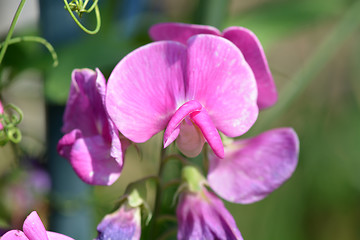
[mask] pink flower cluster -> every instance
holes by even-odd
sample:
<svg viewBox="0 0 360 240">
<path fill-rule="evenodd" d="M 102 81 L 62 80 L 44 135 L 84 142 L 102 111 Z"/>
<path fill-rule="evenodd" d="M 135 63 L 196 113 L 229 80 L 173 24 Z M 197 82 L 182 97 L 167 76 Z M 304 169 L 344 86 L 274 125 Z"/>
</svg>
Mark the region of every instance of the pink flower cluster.
<svg viewBox="0 0 360 240">
<path fill-rule="evenodd" d="M 155 42 L 143 46 L 128 54 L 116 65 L 107 82 L 98 68 L 94 71 L 87 69 L 73 70 L 72 82 L 64 117 L 63 137 L 58 144 L 58 153 L 68 159 L 74 170 L 82 180 L 89 184 L 100 185 L 112 185 L 119 177 L 123 168 L 125 151 L 131 142 L 139 143 L 147 141 L 156 134 L 164 130 L 164 148 L 175 142 L 180 151 L 187 157 L 195 157 L 202 151 L 204 143 L 208 143 L 211 149 L 208 153 L 209 169 L 206 180 L 199 190 L 181 192 L 177 208 L 178 226 L 178 239 L 242 239 L 235 221 L 218 196 L 230 202 L 246 204 L 261 200 L 277 188 L 291 176 L 297 165 L 299 146 L 298 138 L 294 130 L 290 128 L 273 129 L 252 138 L 222 142 L 221 133 L 230 138 L 236 138 L 247 132 L 257 120 L 259 110 L 272 106 L 277 100 L 277 91 L 262 47 L 256 36 L 246 28 L 238 27 L 230 27 L 221 32 L 213 27 L 178 23 L 164 23 L 153 26 L 150 30 L 150 35 Z M 139 239 L 141 227 L 138 209 L 121 207 L 117 212 L 104 218 L 98 229 L 101 234 L 98 239 L 108 239 L 104 236 L 126 236 L 126 239 Z M 214 192 L 208 191 L 205 185 L 209 186 Z"/>
</svg>

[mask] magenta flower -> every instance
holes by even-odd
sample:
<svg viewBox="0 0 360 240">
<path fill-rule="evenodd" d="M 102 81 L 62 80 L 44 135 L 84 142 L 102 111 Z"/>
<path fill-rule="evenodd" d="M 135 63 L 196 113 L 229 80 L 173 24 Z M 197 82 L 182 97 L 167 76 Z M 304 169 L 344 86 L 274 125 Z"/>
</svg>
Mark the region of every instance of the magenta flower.
<svg viewBox="0 0 360 240">
<path fill-rule="evenodd" d="M 247 131 L 257 119 L 258 112 L 257 99 L 257 89 L 254 75 L 239 49 L 229 41 L 220 37 L 209 35 L 196 35 L 188 40 L 186 45 L 171 41 L 164 41 L 151 43 L 134 51 L 121 60 L 114 70 L 109 78 L 106 97 L 106 106 L 110 116 L 121 133 L 126 137 L 135 142 L 145 142 L 154 135 L 166 128 L 164 135 L 164 147 L 166 147 L 176 139 L 179 148 L 186 156 L 193 157 L 200 153 L 204 142 L 207 141 L 214 152 L 220 158 L 224 158 L 224 150 L 218 130 L 230 137 L 238 137 Z"/>
<path fill-rule="evenodd" d="M 254 33 L 247 29 L 242 27 L 230 27 L 226 29 L 222 33 L 215 27 L 190 24 L 178 23 L 162 23 L 152 26 L 149 32 L 152 39 L 156 41 L 163 40 L 173 40 L 185 44 L 189 37 L 198 34 L 210 34 L 223 37 L 234 43 L 241 51 L 245 59 L 254 73 L 257 84 L 258 92 L 258 97 L 257 102 L 260 109 L 266 108 L 272 106 L 277 100 L 277 92 L 262 46 Z"/>
<path fill-rule="evenodd" d="M 253 138 L 241 140 L 237 140 L 225 147 L 225 158 L 221 159 L 209 152 L 209 170 L 207 178 L 210 186 L 217 194 L 228 201 L 238 203 L 246 204 L 255 202 L 262 199 L 276 189 L 290 177 L 294 171 L 297 165 L 299 149 L 299 140 L 294 130 L 290 128 L 281 128 L 268 131 Z"/>
<path fill-rule="evenodd" d="M 72 74 L 72 82 L 63 120 L 64 124 L 62 130 L 65 134 L 58 143 L 57 149 L 60 155 L 69 160 L 77 175 L 86 183 L 96 185 L 110 185 L 115 182 L 120 175 L 123 167 L 123 163 L 124 153 L 128 143 L 120 142 L 118 132 L 114 126 L 113 122 L 109 119 L 105 107 L 104 102 L 106 87 L 105 79 L 100 70 L 81 69 L 79 70 L 74 70 Z"/>
<path fill-rule="evenodd" d="M 0 114 L 3 114 L 4 109 L 3 108 L 1 101 L 0 102 Z M 0 116 L 0 130 L 4 129 L 3 128 L 2 122 L 2 118 Z"/>
<path fill-rule="evenodd" d="M 100 223 L 97 228 L 98 232 L 98 236 L 96 240 L 122 239 L 131 240 L 139 240 L 141 235 L 141 216 L 140 207 L 134 207 L 136 208 L 131 207 L 127 204 L 123 204 L 116 212 L 106 215 Z"/>
<path fill-rule="evenodd" d="M 23 227 L 23 231 L 17 230 L 12 230 L 4 234 L 1 238 L 1 240 L 74 240 L 74 239 L 64 235 L 57 233 L 49 231 L 46 231 L 44 226 L 36 211 L 33 211 L 26 219 L 24 222 Z"/>
<path fill-rule="evenodd" d="M 178 240 L 241 240 L 243 239 L 234 219 L 225 207 L 222 201 L 212 193 L 208 191 L 204 186 L 200 192 L 194 192 L 186 191 L 181 194 L 176 213 L 178 221 L 178 234 L 177 236 Z"/>
</svg>

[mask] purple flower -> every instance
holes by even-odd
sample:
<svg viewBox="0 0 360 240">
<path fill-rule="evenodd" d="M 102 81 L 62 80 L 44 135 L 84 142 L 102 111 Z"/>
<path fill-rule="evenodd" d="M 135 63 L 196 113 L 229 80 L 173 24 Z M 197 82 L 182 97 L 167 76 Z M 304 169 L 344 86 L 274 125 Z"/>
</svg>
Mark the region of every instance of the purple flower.
<svg viewBox="0 0 360 240">
<path fill-rule="evenodd" d="M 207 178 L 210 186 L 217 194 L 228 201 L 238 203 L 246 204 L 255 202 L 262 199 L 276 189 L 290 177 L 297 166 L 299 149 L 299 140 L 294 130 L 290 128 L 280 128 L 265 132 L 253 138 L 241 140 L 237 140 L 225 147 L 225 158 L 221 159 L 209 152 L 209 170 Z"/>
<path fill-rule="evenodd" d="M 186 44 L 186 41 L 192 36 L 198 34 L 210 34 L 223 37 L 234 43 L 241 51 L 245 59 L 254 73 L 257 84 L 258 92 L 258 97 L 257 102 L 260 109 L 266 108 L 272 106 L 277 100 L 277 92 L 262 46 L 254 33 L 247 29 L 242 27 L 230 27 L 226 29 L 222 33 L 215 27 L 190 24 L 178 23 L 161 23 L 152 26 L 149 32 L 152 39 L 156 41 L 163 40 L 174 40 Z"/>
<path fill-rule="evenodd" d="M 123 204 L 117 211 L 111 214 L 106 215 L 100 223 L 97 228 L 98 232 L 98 236 L 96 240 L 109 240 L 113 239 L 132 240 L 139 240 L 141 233 L 141 222 L 140 207 L 132 207 L 127 204 Z"/>
<path fill-rule="evenodd" d="M 208 191 L 204 186 L 200 192 L 194 192 L 186 191 L 181 194 L 176 213 L 178 221 L 178 233 L 177 238 L 180 240 L 241 240 L 243 239 L 234 219 L 225 207 L 222 201 L 212 193 Z"/>
<path fill-rule="evenodd" d="M 164 41 L 151 43 L 134 51 L 121 60 L 112 72 L 108 82 L 106 97 L 106 106 L 110 116 L 121 133 L 129 139 L 135 142 L 145 142 L 154 135 L 166 128 L 164 135 L 164 147 L 166 147 L 176 139 L 179 148 L 186 156 L 193 157 L 199 154 L 205 141 L 207 141 L 214 152 L 220 158 L 224 158 L 224 150 L 218 130 L 230 137 L 240 136 L 250 128 L 256 120 L 258 114 L 256 82 L 252 71 L 239 49 L 229 41 L 223 38 L 211 35 L 197 35 L 192 37 L 187 41 L 187 45 L 172 41 Z"/>
<path fill-rule="evenodd" d="M 123 167 L 124 152 L 128 144 L 127 142 L 120 142 L 119 135 L 113 123 L 108 117 L 104 103 L 106 89 L 106 85 L 105 79 L 100 70 L 96 69 L 96 72 L 89 69 L 79 69 L 72 72 L 72 82 L 63 120 L 64 124 L 61 131 L 65 134 L 59 142 L 57 148 L 60 155 L 69 160 L 77 175 L 86 183 L 96 185 L 110 185 L 115 182 L 120 175 Z"/>
<path fill-rule="evenodd" d="M 26 219 L 24 222 L 23 227 L 23 231 L 17 230 L 12 230 L 4 234 L 1 238 L 1 240 L 74 240 L 74 239 L 64 235 L 57 233 L 49 231 L 46 231 L 44 226 L 41 220 L 38 215 L 34 210 Z"/>
</svg>

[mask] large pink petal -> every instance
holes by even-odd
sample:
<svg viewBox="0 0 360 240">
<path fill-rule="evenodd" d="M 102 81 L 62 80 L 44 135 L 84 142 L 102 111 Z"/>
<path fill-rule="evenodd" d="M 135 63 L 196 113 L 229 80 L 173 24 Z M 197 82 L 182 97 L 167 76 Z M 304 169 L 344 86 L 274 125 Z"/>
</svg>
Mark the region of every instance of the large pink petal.
<svg viewBox="0 0 360 240">
<path fill-rule="evenodd" d="M 198 25 L 193 24 L 175 23 L 161 23 L 153 25 L 150 29 L 149 32 L 150 37 L 155 41 L 164 40 L 171 40 L 180 42 L 186 44 L 187 40 L 192 36 L 198 34 L 206 34 L 219 35 L 221 34 L 218 29 L 210 26 Z"/>
<path fill-rule="evenodd" d="M 1 240 L 29 240 L 23 232 L 19 230 L 13 230 L 6 232 L 1 238 Z"/>
<path fill-rule="evenodd" d="M 106 98 L 106 106 L 110 116 L 121 133 L 126 137 L 135 142 L 144 142 L 160 131 L 164 129 L 178 106 L 179 102 L 184 102 L 184 97 L 183 70 L 185 65 L 186 55 L 186 47 L 180 43 L 174 42 L 156 42 L 144 46 L 134 51 L 121 60 L 112 72 L 108 82 Z"/>
<path fill-rule="evenodd" d="M 46 240 L 48 239 L 45 228 L 41 220 L 36 212 L 37 211 L 33 211 L 25 220 L 23 224 L 23 230 L 25 234 L 29 240 Z"/>
<path fill-rule="evenodd" d="M 190 38 L 188 42 L 188 56 L 186 91 L 187 99 L 195 99 L 201 103 L 208 112 L 216 128 L 228 136 L 233 137 L 239 136 L 248 131 L 256 120 L 258 115 L 257 98 L 257 89 L 255 79 L 252 71 L 238 48 L 229 41 L 223 38 L 211 35 L 197 35 Z"/>
<path fill-rule="evenodd" d="M 49 239 L 50 240 L 74 240 L 74 239 L 65 235 L 49 231 L 47 231 L 47 235 Z"/>
<path fill-rule="evenodd" d="M 257 102 L 260 109 L 264 108 L 269 107 L 276 103 L 278 95 L 275 84 L 266 59 L 264 51 L 260 42 L 254 33 L 247 29 L 242 27 L 229 27 L 223 31 L 223 36 L 228 39 L 232 42 L 240 49 L 246 60 L 249 65 L 254 73 L 257 85 L 258 91 L 258 97 Z"/>
<path fill-rule="evenodd" d="M 120 175 L 122 170 L 123 164 L 119 164 L 119 161 L 112 157 L 110 153 L 111 147 L 101 136 L 84 137 L 81 131 L 76 129 L 64 136 L 58 143 L 58 151 L 60 155 L 68 159 L 77 175 L 86 183 L 96 185 L 110 185 L 115 182 Z"/>
<path fill-rule="evenodd" d="M 225 148 L 225 159 L 220 159 L 210 152 L 209 157 L 210 168 L 208 175 L 208 181 L 212 189 L 223 198 L 231 202 L 246 204 L 255 202 L 261 200 L 281 185 L 291 176 L 297 165 L 299 148 L 299 143 L 298 138 L 294 130 L 290 128 L 281 128 L 268 131 L 256 137 L 249 139 L 236 141 Z"/>
</svg>

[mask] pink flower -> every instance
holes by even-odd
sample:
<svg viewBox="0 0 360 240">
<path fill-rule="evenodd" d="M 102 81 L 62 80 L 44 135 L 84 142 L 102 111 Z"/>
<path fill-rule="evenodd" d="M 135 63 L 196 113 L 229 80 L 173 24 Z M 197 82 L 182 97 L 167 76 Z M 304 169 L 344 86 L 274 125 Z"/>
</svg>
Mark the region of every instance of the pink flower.
<svg viewBox="0 0 360 240">
<path fill-rule="evenodd" d="M 123 204 L 116 212 L 106 215 L 97 228 L 99 234 L 96 240 L 120 239 L 135 240 L 139 240 L 141 233 L 141 216 L 140 207 L 134 207 L 136 208 L 131 207 L 127 204 Z"/>
<path fill-rule="evenodd" d="M 49 231 L 46 231 L 44 226 L 36 211 L 33 211 L 26 219 L 24 222 L 23 227 L 23 231 L 17 230 L 12 230 L 4 234 L 1 238 L 1 240 L 74 240 L 74 239 L 64 235 L 57 233 Z"/>
<path fill-rule="evenodd" d="M 218 130 L 230 137 L 238 137 L 247 131 L 257 119 L 258 112 L 257 99 L 257 89 L 254 74 L 238 48 L 229 41 L 223 38 L 211 35 L 197 35 L 192 37 L 187 41 L 187 45 L 171 41 L 164 41 L 151 43 L 134 51 L 121 60 L 112 72 L 108 82 L 106 97 L 106 106 L 110 116 L 121 133 L 126 137 L 135 142 L 145 142 L 154 135 L 166 128 L 164 135 L 164 147 L 166 147 L 176 139 L 179 148 L 186 156 L 193 157 L 199 154 L 205 141 L 207 141 L 214 152 L 220 158 L 224 158 L 224 150 Z"/>
<path fill-rule="evenodd" d="M 149 32 L 152 39 L 156 41 L 163 40 L 173 40 L 185 44 L 189 37 L 198 34 L 210 34 L 223 37 L 234 43 L 241 51 L 245 59 L 254 73 L 257 84 L 258 92 L 258 97 L 257 102 L 260 109 L 266 108 L 272 106 L 277 100 L 277 92 L 262 46 L 254 33 L 247 29 L 242 27 L 230 27 L 226 29 L 222 33 L 215 27 L 190 24 L 178 23 L 162 23 L 152 26 Z"/>
<path fill-rule="evenodd" d="M 128 143 L 120 141 L 118 132 L 114 126 L 113 122 L 109 119 L 105 107 L 104 102 L 106 87 L 105 79 L 99 69 L 95 71 L 88 69 L 73 70 L 72 77 L 72 82 L 63 120 L 64 124 L 62 130 L 65 134 L 60 140 L 57 147 L 59 154 L 70 161 L 71 165 L 79 177 L 86 183 L 96 185 L 110 185 L 115 182 L 120 175 L 123 167 L 123 163 L 124 153 Z"/>
<path fill-rule="evenodd" d="M 210 186 L 217 194 L 226 200 L 232 202 L 246 204 L 255 202 L 261 200 L 284 183 L 292 174 L 297 166 L 299 149 L 299 140 L 294 130 L 290 128 L 281 128 L 268 131 L 253 138 L 241 140 L 237 140 L 225 147 L 225 158 L 221 159 L 209 152 L 209 170 L 207 178 Z"/>
<path fill-rule="evenodd" d="M 1 101 L 0 102 L 0 114 L 3 114 L 4 109 L 3 108 Z M 2 118 L 0 116 L 0 130 L 4 129 L 3 128 L 3 126 L 1 122 L 2 122 Z"/>
<path fill-rule="evenodd" d="M 186 191 L 181 194 L 176 213 L 178 221 L 178 233 L 177 238 L 180 240 L 241 240 L 243 239 L 234 219 L 224 206 L 223 202 L 212 193 L 208 191 L 204 186 L 200 192 L 194 192 Z"/>
</svg>

